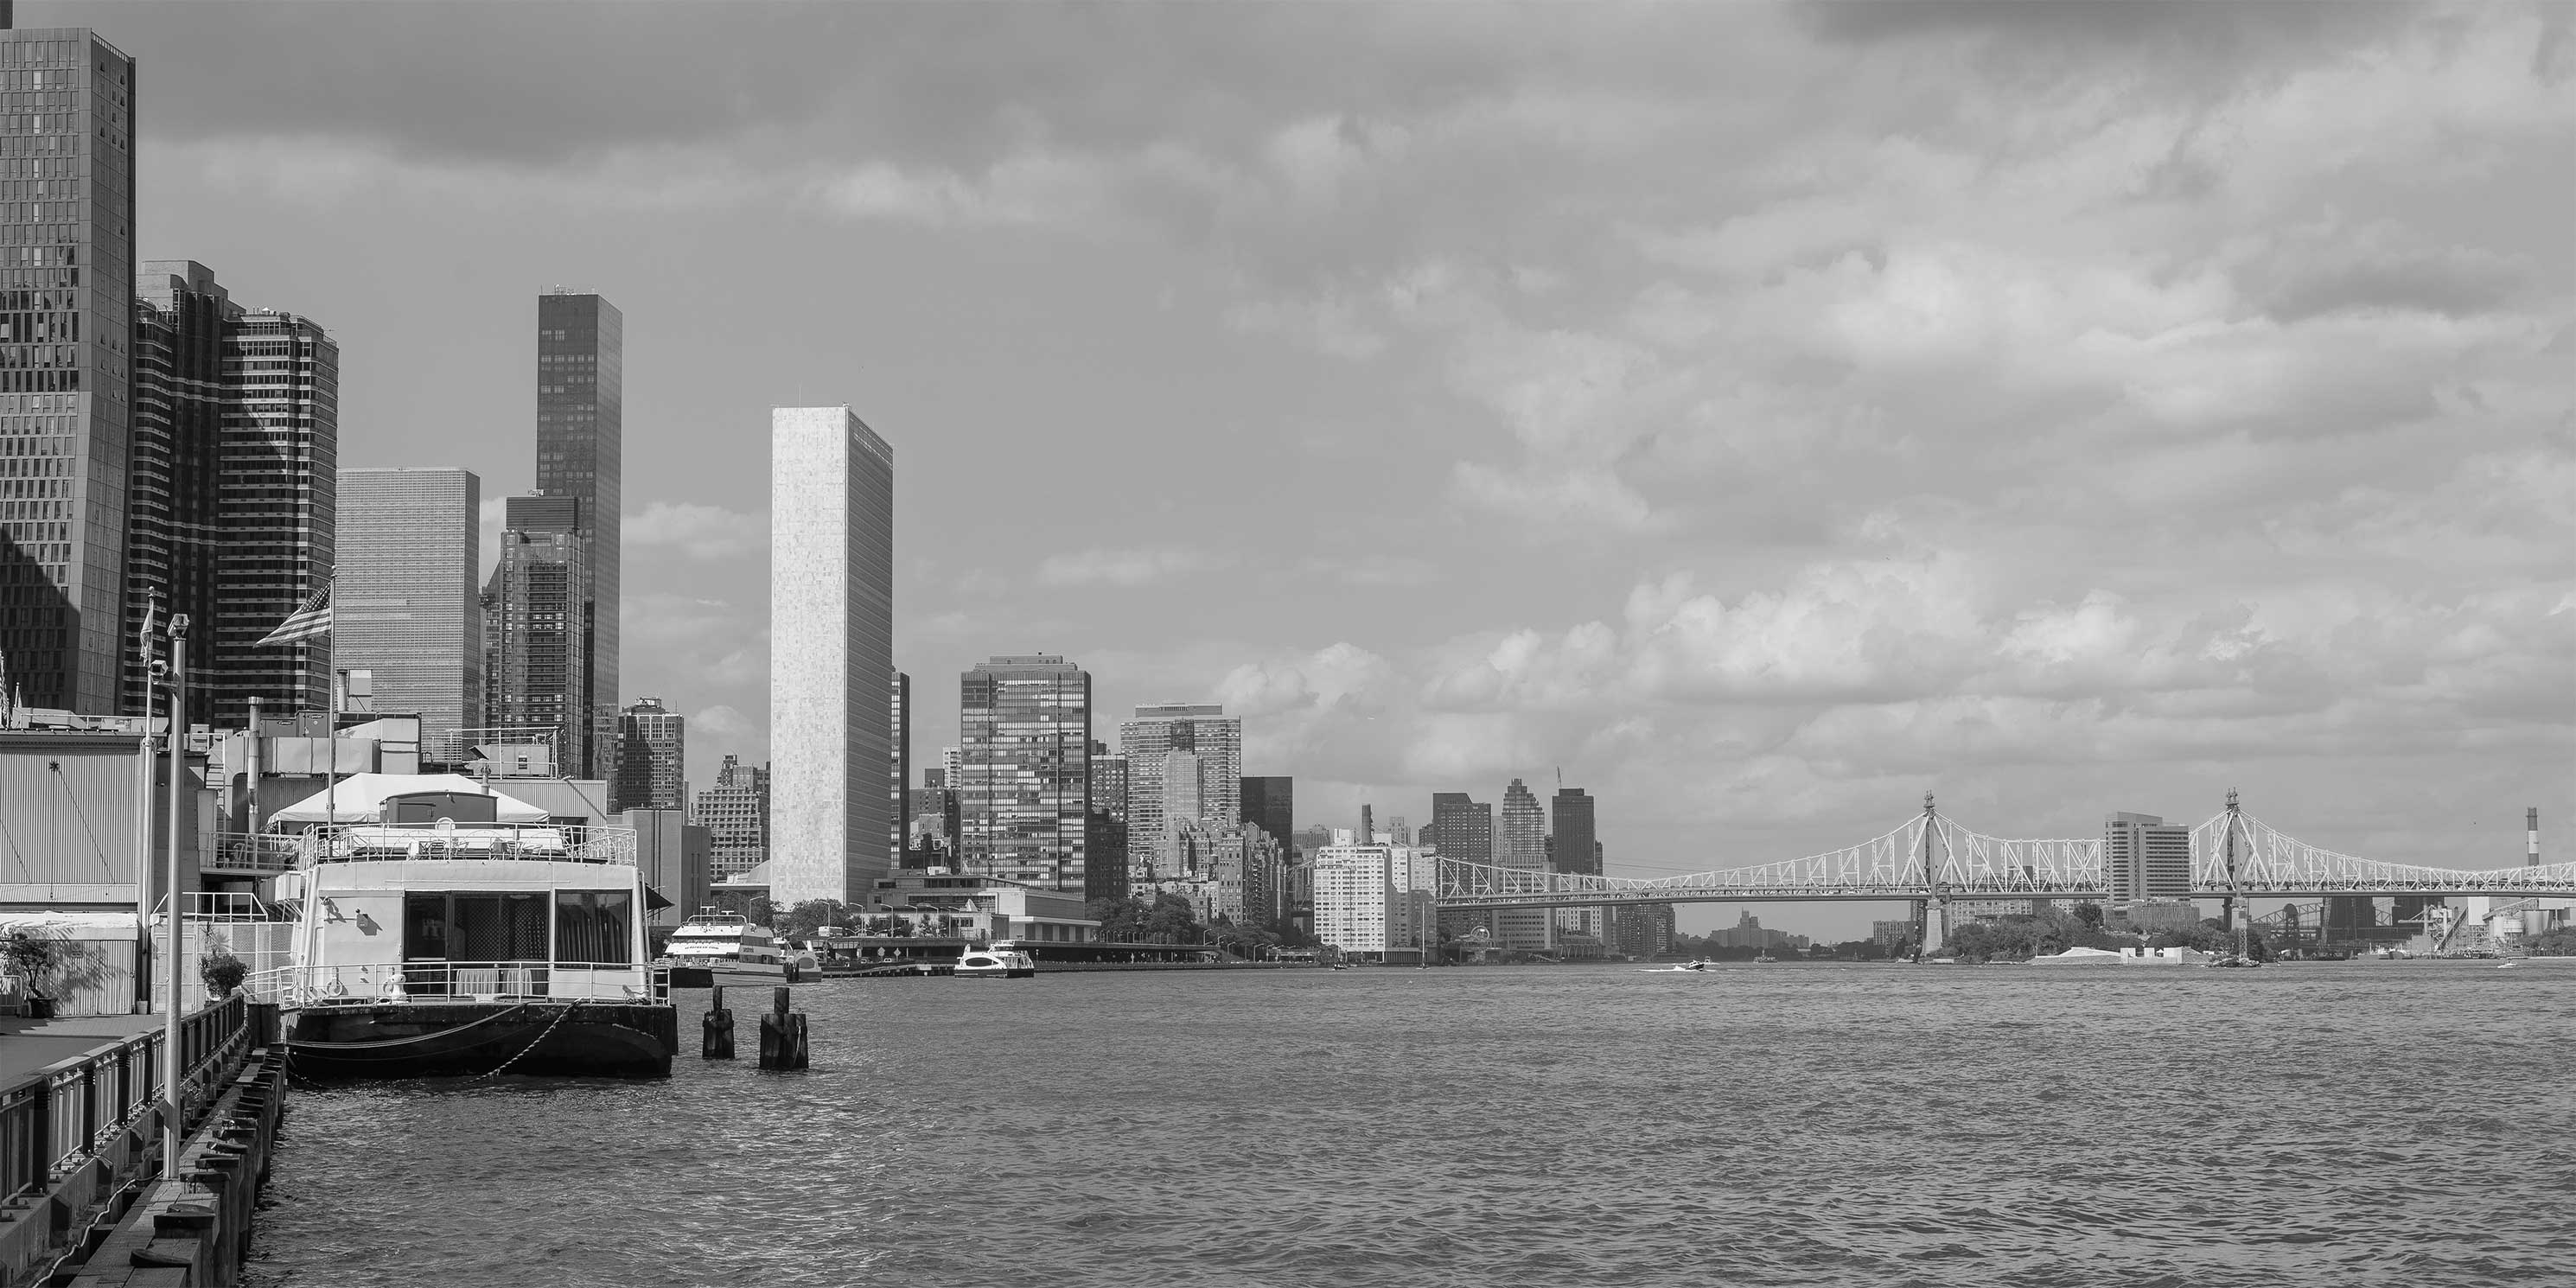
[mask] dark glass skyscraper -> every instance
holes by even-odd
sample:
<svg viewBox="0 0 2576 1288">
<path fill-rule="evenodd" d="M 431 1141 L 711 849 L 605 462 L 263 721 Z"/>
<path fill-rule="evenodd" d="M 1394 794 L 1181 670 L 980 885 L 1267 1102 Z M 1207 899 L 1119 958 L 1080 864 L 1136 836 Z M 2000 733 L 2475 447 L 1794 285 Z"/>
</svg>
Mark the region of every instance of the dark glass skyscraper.
<svg viewBox="0 0 2576 1288">
<path fill-rule="evenodd" d="M 1261 828 L 1285 849 L 1293 846 L 1293 778 L 1288 776 L 1247 777 L 1241 778 L 1241 815 L 1244 822 Z"/>
<path fill-rule="evenodd" d="M 1595 800 L 1581 789 L 1559 787 L 1551 801 L 1552 820 L 1550 848 L 1551 866 L 1556 872 L 1598 875 L 1600 870 L 1595 821 Z"/>
<path fill-rule="evenodd" d="M 622 500 L 622 314 L 599 295 L 558 291 L 538 297 L 537 443 L 536 490 L 546 496 L 573 498 L 579 502 L 573 530 L 583 539 L 587 565 L 581 592 L 586 645 L 580 659 L 592 730 L 584 742 L 586 759 L 569 764 L 576 776 L 614 778 L 616 701 L 619 693 L 620 523 Z"/>
<path fill-rule="evenodd" d="M 588 622 L 583 597 L 587 579 L 587 542 L 577 533 L 578 498 L 549 496 L 508 497 L 498 561 L 482 598 L 487 699 L 484 726 L 491 730 L 550 730 L 557 773 L 587 778 L 581 767 L 591 763 L 596 726 L 586 715 L 596 703 L 588 686 Z"/>
<path fill-rule="evenodd" d="M 160 622 L 177 612 L 210 626 L 216 620 L 221 496 L 221 440 L 224 424 L 223 324 L 232 307 L 227 294 L 203 265 L 185 262 L 150 262 L 136 280 L 132 449 L 128 466 L 126 640 L 136 638 L 148 610 Z M 147 658 L 127 648 L 121 709 L 129 714 L 144 714 L 150 701 Z M 198 683 L 189 689 L 189 722 L 212 722 L 215 687 Z"/>
<path fill-rule="evenodd" d="M 0 30 L 0 180 L 10 195 L 0 202 L 0 647 L 8 686 L 29 704 L 95 714 L 115 714 L 130 645 L 124 626 L 127 471 L 132 429 L 128 348 L 133 333 L 134 62 L 83 28 Z"/>
<path fill-rule="evenodd" d="M 1491 863 L 1493 859 L 1493 814 L 1491 805 L 1475 802 L 1466 793 L 1443 792 L 1433 794 L 1433 820 L 1419 836 L 1435 846 L 1441 856 L 1477 863 Z"/>
</svg>

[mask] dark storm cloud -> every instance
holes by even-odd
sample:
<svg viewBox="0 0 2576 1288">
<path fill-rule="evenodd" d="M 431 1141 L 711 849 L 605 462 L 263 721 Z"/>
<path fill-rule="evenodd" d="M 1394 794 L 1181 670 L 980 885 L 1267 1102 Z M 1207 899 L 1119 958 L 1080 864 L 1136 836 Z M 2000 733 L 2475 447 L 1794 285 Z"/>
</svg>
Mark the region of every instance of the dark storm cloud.
<svg viewBox="0 0 2576 1288">
<path fill-rule="evenodd" d="M 2379 247 L 2327 244 L 2264 263 L 2246 274 L 2248 292 L 2268 315 L 2286 323 L 2348 310 L 2387 309 L 2437 314 L 2457 319 L 2493 312 L 2524 294 L 2538 270 L 2533 265 L 2489 251 L 2464 247 Z"/>
</svg>

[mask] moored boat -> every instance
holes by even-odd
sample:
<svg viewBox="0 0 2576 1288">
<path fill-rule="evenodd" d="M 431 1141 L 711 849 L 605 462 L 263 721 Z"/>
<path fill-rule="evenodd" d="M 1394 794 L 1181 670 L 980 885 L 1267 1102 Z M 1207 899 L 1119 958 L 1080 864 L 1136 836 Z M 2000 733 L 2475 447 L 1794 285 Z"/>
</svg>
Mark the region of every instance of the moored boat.
<svg viewBox="0 0 2576 1288">
<path fill-rule="evenodd" d="M 983 978 L 1032 978 L 1036 973 L 1033 958 L 1027 953 L 1008 947 L 996 946 L 991 948 L 971 949 L 961 955 L 953 972 L 956 976 Z"/>
<path fill-rule="evenodd" d="M 792 983 L 789 959 L 768 927 L 752 924 L 738 912 L 707 906 L 676 929 L 656 965 L 668 969 L 672 987 L 691 988 Z M 819 975 L 819 963 L 810 969 Z"/>
<path fill-rule="evenodd" d="M 299 917 L 291 965 L 253 975 L 245 989 L 280 1004 L 290 1068 L 308 1077 L 407 1077 L 500 1072 L 638 1078 L 667 1077 L 677 1045 L 676 1012 L 667 999 L 667 981 L 646 958 L 644 920 L 652 895 L 635 866 L 632 830 L 557 826 L 541 810 L 459 778 L 446 778 L 427 790 L 389 790 L 373 801 L 347 794 L 385 786 L 353 779 L 276 817 L 283 828 L 331 820 L 279 838 L 298 851 L 298 867 L 277 877 L 277 899 Z"/>
</svg>

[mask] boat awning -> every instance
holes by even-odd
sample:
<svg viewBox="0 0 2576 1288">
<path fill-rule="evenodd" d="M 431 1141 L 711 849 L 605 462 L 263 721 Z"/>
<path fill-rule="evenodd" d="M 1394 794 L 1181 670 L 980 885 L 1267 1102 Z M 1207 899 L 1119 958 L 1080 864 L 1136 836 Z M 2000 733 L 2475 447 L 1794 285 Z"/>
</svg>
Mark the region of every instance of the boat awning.
<svg viewBox="0 0 2576 1288">
<path fill-rule="evenodd" d="M 386 797 L 423 792 L 450 792 L 494 796 L 498 822 L 514 824 L 546 823 L 551 817 L 546 810 L 494 791 L 479 781 L 457 774 L 396 774 L 360 773 L 341 780 L 329 792 L 320 792 L 272 814 L 267 822 L 286 828 L 325 823 L 353 824 L 381 822 L 381 804 Z"/>
</svg>

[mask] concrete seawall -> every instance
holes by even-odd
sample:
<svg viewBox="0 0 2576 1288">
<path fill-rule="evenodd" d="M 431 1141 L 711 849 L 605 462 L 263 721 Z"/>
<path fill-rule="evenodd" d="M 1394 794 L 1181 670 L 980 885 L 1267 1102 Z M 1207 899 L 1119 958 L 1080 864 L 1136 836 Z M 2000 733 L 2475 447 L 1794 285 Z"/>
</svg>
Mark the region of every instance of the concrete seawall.
<svg viewBox="0 0 2576 1288">
<path fill-rule="evenodd" d="M 220 1091 L 182 1147 L 177 1181 L 157 1181 L 67 1279 L 59 1271 L 53 1278 L 71 1288 L 228 1288 L 237 1282 L 249 1249 L 258 1195 L 267 1178 L 272 1148 L 283 1113 L 285 1090 L 284 1047 L 273 1043 L 258 1050 Z"/>
</svg>

